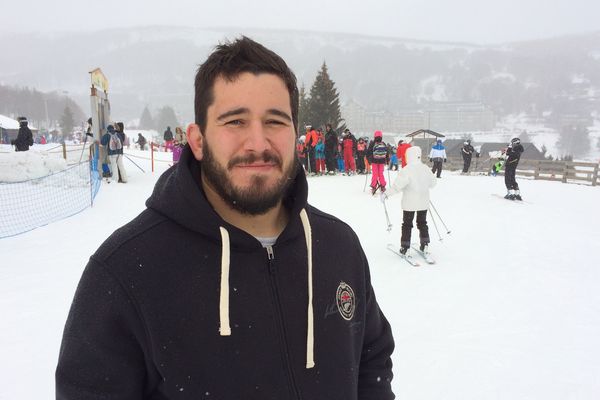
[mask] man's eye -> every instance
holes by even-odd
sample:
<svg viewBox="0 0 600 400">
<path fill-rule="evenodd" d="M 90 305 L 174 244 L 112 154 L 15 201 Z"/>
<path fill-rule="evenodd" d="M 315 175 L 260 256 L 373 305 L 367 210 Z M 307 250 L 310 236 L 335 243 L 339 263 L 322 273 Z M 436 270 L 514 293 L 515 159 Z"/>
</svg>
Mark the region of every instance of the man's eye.
<svg viewBox="0 0 600 400">
<path fill-rule="evenodd" d="M 269 120 L 268 119 L 267 124 L 276 125 L 284 125 L 286 124 L 282 121 L 278 120 Z"/>
<path fill-rule="evenodd" d="M 237 120 L 233 120 L 226 122 L 226 125 L 231 125 L 235 126 L 242 125 L 243 123 L 243 121 L 238 119 Z"/>
</svg>

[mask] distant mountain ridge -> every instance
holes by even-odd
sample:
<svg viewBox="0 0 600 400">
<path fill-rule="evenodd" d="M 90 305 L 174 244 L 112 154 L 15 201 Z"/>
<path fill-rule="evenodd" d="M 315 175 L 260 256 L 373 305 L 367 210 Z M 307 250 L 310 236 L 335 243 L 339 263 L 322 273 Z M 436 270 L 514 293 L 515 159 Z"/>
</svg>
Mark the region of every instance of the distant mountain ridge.
<svg viewBox="0 0 600 400">
<path fill-rule="evenodd" d="M 499 116 L 522 111 L 534 115 L 573 113 L 587 115 L 600 108 L 600 32 L 497 45 L 485 45 L 377 37 L 354 34 L 248 29 L 242 31 L 224 28 L 145 27 L 80 33 L 30 34 L 3 34 L 0 46 L 3 61 L 0 65 L 0 84 L 26 86 L 46 91 L 56 90 L 68 91 L 84 110 L 88 109 L 89 71 L 96 67 L 101 67 L 109 80 L 113 117 L 122 120 L 138 118 L 146 104 L 153 110 L 165 105 L 172 105 L 184 123 L 193 119 L 193 77 L 198 66 L 217 43 L 244 34 L 253 38 L 282 55 L 296 74 L 300 83 L 309 89 L 322 62 L 326 60 L 331 75 L 341 95 L 342 102 L 352 99 L 370 110 L 394 110 L 402 108 L 417 108 L 426 103 L 438 101 L 473 101 L 488 104 Z"/>
</svg>

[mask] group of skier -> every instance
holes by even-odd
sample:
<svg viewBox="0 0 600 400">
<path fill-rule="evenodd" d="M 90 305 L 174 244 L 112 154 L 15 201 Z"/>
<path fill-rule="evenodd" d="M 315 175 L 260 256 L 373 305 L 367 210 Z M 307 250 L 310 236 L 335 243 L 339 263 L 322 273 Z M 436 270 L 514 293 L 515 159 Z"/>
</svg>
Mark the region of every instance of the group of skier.
<svg viewBox="0 0 600 400">
<path fill-rule="evenodd" d="M 397 253 L 413 265 L 419 265 L 412 258 L 409 253 L 411 246 L 411 232 L 416 214 L 416 224 L 419 231 L 419 247 L 414 249 L 418 253 L 429 263 L 435 263 L 429 252 L 428 247 L 430 242 L 429 231 L 427 221 L 427 213 L 431 206 L 429 190 L 434 187 L 441 173 L 443 163 L 447 160 L 445 149 L 441 140 L 437 140 L 430 152 L 429 159 L 433 164 L 433 170 L 422 162 L 422 151 L 420 147 L 411 145 L 399 140 L 397 154 L 402 162 L 402 167 L 387 191 L 385 179 L 379 169 L 373 168 L 373 176 L 371 186 L 373 195 L 380 188 L 380 198 L 384 206 L 388 198 L 399 193 L 403 194 L 401 205 L 403 213 L 400 248 Z M 516 170 L 523 148 L 518 138 L 513 138 L 505 151 L 505 182 L 507 189 L 506 199 L 513 200 L 522 200 L 517 182 L 515 178 Z M 464 163 L 463 174 L 468 171 L 473 154 L 479 156 L 471 144 L 471 140 L 466 140 L 461 150 Z M 382 135 L 380 131 L 375 131 L 374 149 L 386 147 L 381 139 Z"/>
<path fill-rule="evenodd" d="M 320 128 L 315 129 L 311 125 L 307 125 L 305 134 L 299 137 L 296 147 L 298 156 L 307 174 L 311 176 L 320 175 L 334 175 L 341 172 L 346 175 L 365 174 L 371 171 L 373 164 L 382 165 L 388 165 L 390 169 L 397 169 L 401 156 L 396 155 L 396 148 L 386 144 L 375 146 L 376 142 L 381 141 L 381 137 L 370 139 L 366 137 L 356 138 L 350 130 L 346 129 L 339 135 L 333 130 L 330 124 L 326 124 L 324 133 Z M 373 148 L 377 149 L 377 155 L 373 157 Z M 376 169 L 381 168 L 376 165 Z M 385 147 L 385 155 L 383 150 Z"/>
</svg>

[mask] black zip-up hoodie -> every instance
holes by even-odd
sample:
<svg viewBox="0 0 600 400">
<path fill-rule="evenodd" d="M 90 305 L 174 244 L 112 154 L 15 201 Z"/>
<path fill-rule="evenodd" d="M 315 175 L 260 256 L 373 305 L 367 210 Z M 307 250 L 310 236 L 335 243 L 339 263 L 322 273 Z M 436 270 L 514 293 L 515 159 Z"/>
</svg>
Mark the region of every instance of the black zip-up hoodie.
<svg viewBox="0 0 600 400">
<path fill-rule="evenodd" d="M 200 184 L 200 165 L 186 146 L 179 163 L 161 175 L 143 213 L 110 236 L 90 259 L 79 284 L 65 328 L 56 375 L 56 399 L 215 399 L 219 400 L 266 399 L 370 399 L 385 400 L 394 398 L 391 389 L 393 340 L 390 327 L 378 306 L 371 286 L 368 264 L 357 237 L 349 226 L 307 204 L 307 181 L 300 169 L 285 202 L 290 212 L 290 221 L 273 246 L 265 249 L 257 239 L 221 219 L 207 201 Z"/>
</svg>

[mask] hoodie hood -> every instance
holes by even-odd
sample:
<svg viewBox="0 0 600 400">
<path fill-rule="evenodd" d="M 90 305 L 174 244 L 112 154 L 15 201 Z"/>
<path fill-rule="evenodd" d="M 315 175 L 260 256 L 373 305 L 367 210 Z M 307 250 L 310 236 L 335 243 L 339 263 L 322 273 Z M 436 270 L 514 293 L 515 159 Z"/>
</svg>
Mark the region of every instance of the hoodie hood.
<svg viewBox="0 0 600 400">
<path fill-rule="evenodd" d="M 178 164 L 165 171 L 159 179 L 150 198 L 146 202 L 146 207 L 166 216 L 180 225 L 195 232 L 220 240 L 220 227 L 226 228 L 231 236 L 231 245 L 236 246 L 257 246 L 261 245 L 252 236 L 229 224 L 217 214 L 207 199 L 201 185 L 201 163 L 196 160 L 189 146 L 185 146 Z M 300 211 L 307 206 L 308 186 L 305 176 L 300 168 L 295 173 L 294 181 L 284 199 L 284 204 L 290 212 L 290 221 L 279 239 L 285 239 L 287 233 L 294 224 L 300 223 L 299 218 Z"/>
<path fill-rule="evenodd" d="M 405 155 L 406 155 L 406 159 L 407 165 L 411 165 L 423 162 L 421 160 L 422 152 L 421 148 L 417 146 L 412 146 L 407 149 Z"/>
</svg>

